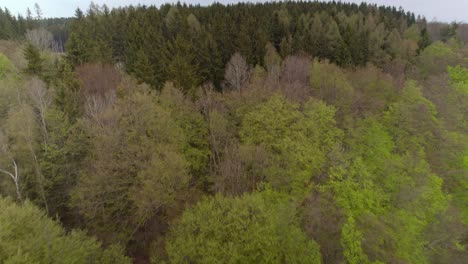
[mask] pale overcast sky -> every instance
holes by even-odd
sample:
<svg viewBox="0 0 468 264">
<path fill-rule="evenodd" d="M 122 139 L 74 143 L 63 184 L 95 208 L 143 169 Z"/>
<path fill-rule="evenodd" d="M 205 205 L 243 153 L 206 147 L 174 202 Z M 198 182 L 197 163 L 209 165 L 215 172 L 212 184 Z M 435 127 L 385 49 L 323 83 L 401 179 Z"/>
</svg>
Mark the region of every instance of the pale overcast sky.
<svg viewBox="0 0 468 264">
<path fill-rule="evenodd" d="M 452 21 L 461 21 L 468 22 L 468 0 L 377 0 L 369 0 L 363 2 L 375 3 L 382 5 L 401 6 L 408 11 L 423 15 L 430 21 L 435 18 L 439 21 L 451 22 Z M 45 17 L 65 17 L 74 15 L 74 11 L 78 6 L 85 11 L 89 5 L 90 0 L 0 0 L 0 6 L 8 8 L 14 14 L 24 14 L 27 7 L 33 9 L 34 3 L 38 3 L 42 9 L 43 13 Z M 98 4 L 106 4 L 110 7 L 116 7 L 121 6 L 142 4 L 149 5 L 160 5 L 167 2 L 178 2 L 170 0 L 169 1 L 161 0 L 93 0 Z M 185 0 L 186 3 L 206 5 L 216 1 L 210 0 Z M 229 3 L 240 2 L 233 0 L 219 0 L 216 2 Z M 363 0 L 346 0 L 342 2 L 354 2 L 359 3 Z M 265 2 L 261 0 L 252 0 L 249 2 Z"/>
</svg>

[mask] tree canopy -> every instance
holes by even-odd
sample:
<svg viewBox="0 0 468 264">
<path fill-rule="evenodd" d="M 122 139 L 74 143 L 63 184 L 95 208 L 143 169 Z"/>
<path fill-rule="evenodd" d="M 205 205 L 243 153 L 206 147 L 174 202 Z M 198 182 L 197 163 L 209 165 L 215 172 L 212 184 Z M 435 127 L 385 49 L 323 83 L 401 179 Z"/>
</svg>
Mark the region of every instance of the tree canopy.
<svg viewBox="0 0 468 264">
<path fill-rule="evenodd" d="M 0 246 L 2 250 L 0 252 L 0 260 L 4 263 L 107 263 L 130 263 L 130 259 L 124 256 L 121 248 L 116 246 L 103 249 L 101 243 L 94 238 L 88 237 L 83 231 L 73 231 L 66 233 L 64 229 L 60 224 L 46 216 L 43 211 L 36 207 L 30 202 L 20 205 L 15 204 L 12 200 L 4 198 L 0 198 L 0 206 L 2 209 L 0 213 Z"/>
<path fill-rule="evenodd" d="M 314 1 L 195 5 L 129 6 L 112 9 L 92 3 L 88 10 L 77 9 L 73 18 L 45 19 L 38 5 L 24 17 L 11 15 L 7 8 L 0 8 L 0 263 L 228 263 L 438 263 L 465 264 L 468 252 L 468 57 L 466 25 L 430 22 L 400 8 L 361 4 Z"/>
</svg>

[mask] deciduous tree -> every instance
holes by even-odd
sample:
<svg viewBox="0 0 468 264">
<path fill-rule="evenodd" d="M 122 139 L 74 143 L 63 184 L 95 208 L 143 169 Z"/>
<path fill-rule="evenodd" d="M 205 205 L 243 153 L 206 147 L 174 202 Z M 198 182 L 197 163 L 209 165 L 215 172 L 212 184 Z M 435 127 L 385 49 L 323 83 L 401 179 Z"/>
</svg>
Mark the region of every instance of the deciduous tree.
<svg viewBox="0 0 468 264">
<path fill-rule="evenodd" d="M 267 193 L 251 194 L 236 198 L 227 198 L 219 196 L 204 200 L 184 213 L 182 217 L 172 228 L 166 246 L 169 260 L 173 263 L 183 263 L 187 261 L 197 263 L 209 263 L 221 260 L 229 262 L 281 263 L 285 261 L 289 263 L 321 263 L 317 244 L 312 240 L 308 239 L 296 224 L 294 207 L 280 198 L 281 196 Z"/>
<path fill-rule="evenodd" d="M 229 89 L 237 90 L 240 94 L 249 80 L 249 74 L 250 68 L 243 56 L 239 53 L 235 53 L 228 62 L 226 66 L 225 76 L 226 86 Z"/>
</svg>

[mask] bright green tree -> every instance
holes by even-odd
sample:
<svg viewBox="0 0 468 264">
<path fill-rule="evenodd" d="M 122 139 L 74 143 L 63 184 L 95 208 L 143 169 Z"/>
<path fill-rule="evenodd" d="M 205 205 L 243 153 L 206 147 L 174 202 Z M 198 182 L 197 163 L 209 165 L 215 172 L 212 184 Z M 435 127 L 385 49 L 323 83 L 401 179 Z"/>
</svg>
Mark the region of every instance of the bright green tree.
<svg viewBox="0 0 468 264">
<path fill-rule="evenodd" d="M 21 206 L 16 204 L 8 199 L 0 198 L 0 235 L 0 262 L 5 263 L 84 263 L 130 263 L 130 259 L 124 256 L 121 247 L 111 246 L 104 250 L 101 245 L 96 239 L 89 237 L 83 232 L 73 230 L 68 234 L 60 224 L 49 218 L 38 208 L 28 201 Z"/>
<path fill-rule="evenodd" d="M 168 256 L 170 263 L 222 263 L 321 263 L 320 255 L 317 244 L 308 238 L 297 225 L 295 215 L 295 206 L 269 190 L 264 193 L 249 194 L 236 198 L 217 196 L 206 199 L 195 206 L 185 211 L 182 217 L 171 229 L 166 246 Z"/>
<path fill-rule="evenodd" d="M 303 112 L 299 111 L 299 105 L 289 102 L 284 96 L 274 95 L 266 102 L 256 107 L 250 112 L 245 115 L 240 132 L 242 142 L 249 145 L 259 145 L 265 147 L 273 156 L 274 161 L 271 167 L 267 169 L 267 179 L 275 188 L 296 194 L 303 194 L 310 186 L 312 178 L 320 172 L 325 163 L 327 154 L 340 137 L 340 132 L 336 127 L 334 117 L 335 109 L 319 101 L 310 101 L 305 104 Z"/>
<path fill-rule="evenodd" d="M 396 147 L 391 134 L 386 131 L 386 127 L 370 119 L 357 123 L 347 142 L 350 150 L 342 165 L 332 169 L 331 181 L 326 184 L 333 190 L 337 204 L 344 209 L 348 217 L 343 227 L 341 240 L 345 257 L 349 263 L 362 263 L 379 261 L 386 263 L 393 260 L 406 261 L 413 263 L 428 263 L 430 254 L 426 251 L 425 244 L 430 243 L 427 237 L 428 229 L 447 208 L 448 204 L 448 198 L 442 191 L 442 180 L 430 170 L 428 163 L 424 160 L 422 151 L 411 154 L 399 155 L 394 153 Z"/>
<path fill-rule="evenodd" d="M 4 54 L 0 53 L 0 80 L 4 79 L 14 71 L 14 67 L 10 61 Z"/>
<path fill-rule="evenodd" d="M 454 67 L 448 66 L 448 72 L 451 79 L 452 84 L 457 90 L 459 92 L 462 94 L 468 94 L 468 68 L 462 67 L 459 65 Z"/>
</svg>

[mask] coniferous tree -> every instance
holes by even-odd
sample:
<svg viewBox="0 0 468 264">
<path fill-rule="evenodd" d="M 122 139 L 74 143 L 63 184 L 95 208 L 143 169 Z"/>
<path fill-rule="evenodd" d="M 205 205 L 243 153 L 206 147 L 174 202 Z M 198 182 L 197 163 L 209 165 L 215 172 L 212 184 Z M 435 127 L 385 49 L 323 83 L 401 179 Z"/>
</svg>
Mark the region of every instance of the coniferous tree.
<svg viewBox="0 0 468 264">
<path fill-rule="evenodd" d="M 43 59 L 41 56 L 40 50 L 36 47 L 33 45 L 29 43 L 26 47 L 24 51 L 24 54 L 25 58 L 28 62 L 27 69 L 26 67 L 26 72 L 29 74 L 36 75 L 40 75 L 43 71 Z"/>
</svg>

